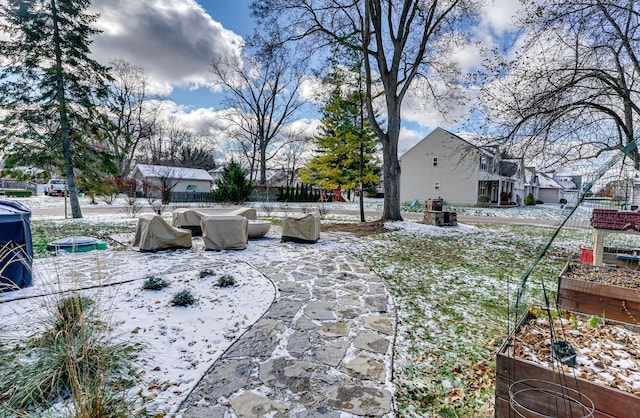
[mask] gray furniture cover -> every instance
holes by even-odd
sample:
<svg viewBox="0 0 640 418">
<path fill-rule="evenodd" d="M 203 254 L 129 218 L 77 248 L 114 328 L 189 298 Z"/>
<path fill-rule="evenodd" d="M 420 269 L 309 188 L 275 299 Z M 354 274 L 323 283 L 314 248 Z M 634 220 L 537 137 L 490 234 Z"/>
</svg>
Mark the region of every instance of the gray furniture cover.
<svg viewBox="0 0 640 418">
<path fill-rule="evenodd" d="M 320 214 L 316 212 L 305 214 L 306 215 L 288 216 L 283 220 L 282 233 L 282 241 L 288 241 L 304 243 L 315 243 L 320 237 Z"/>
<path fill-rule="evenodd" d="M 156 251 L 169 249 L 186 248 L 192 248 L 191 231 L 173 227 L 159 215 L 151 213 L 140 214 L 133 244 L 134 247 L 139 247 L 139 251 Z"/>
<path fill-rule="evenodd" d="M 203 239 L 206 250 L 231 250 L 229 249 L 240 250 L 245 249 L 248 241 L 248 221 L 245 217 L 239 216 L 230 216 L 206 215 L 201 218 L 201 226 L 203 234 Z"/>
</svg>

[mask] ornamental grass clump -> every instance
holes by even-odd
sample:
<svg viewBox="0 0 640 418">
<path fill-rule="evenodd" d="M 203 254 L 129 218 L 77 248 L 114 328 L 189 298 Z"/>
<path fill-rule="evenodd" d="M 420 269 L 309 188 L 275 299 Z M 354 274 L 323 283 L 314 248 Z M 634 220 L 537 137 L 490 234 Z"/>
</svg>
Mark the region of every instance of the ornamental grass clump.
<svg viewBox="0 0 640 418">
<path fill-rule="evenodd" d="M 204 269 L 199 272 L 199 278 L 204 278 L 210 276 L 214 276 L 217 274 L 211 269 Z"/>
<path fill-rule="evenodd" d="M 128 416 L 133 408 L 125 392 L 136 384 L 133 364 L 140 349 L 125 343 L 113 342 L 110 338 L 107 324 L 98 314 L 95 301 L 75 293 L 63 297 L 52 304 L 39 332 L 26 340 L 3 343 L 0 352 L 0 361 L 3 365 L 0 371 L 0 410 L 9 412 L 9 416 L 37 416 L 57 403 L 73 417 L 87 418 L 91 417 L 112 418 Z"/>
<path fill-rule="evenodd" d="M 234 286 L 236 285 L 236 281 L 234 277 L 230 275 L 223 275 L 218 278 L 217 285 L 220 287 L 229 287 Z"/>
<path fill-rule="evenodd" d="M 154 276 L 150 276 L 145 279 L 145 280 L 142 287 L 144 290 L 161 290 L 169 286 L 169 284 L 167 280 Z"/>
<path fill-rule="evenodd" d="M 188 306 L 194 304 L 196 300 L 193 294 L 189 290 L 185 289 L 174 294 L 174 295 L 170 302 L 172 306 Z"/>
</svg>

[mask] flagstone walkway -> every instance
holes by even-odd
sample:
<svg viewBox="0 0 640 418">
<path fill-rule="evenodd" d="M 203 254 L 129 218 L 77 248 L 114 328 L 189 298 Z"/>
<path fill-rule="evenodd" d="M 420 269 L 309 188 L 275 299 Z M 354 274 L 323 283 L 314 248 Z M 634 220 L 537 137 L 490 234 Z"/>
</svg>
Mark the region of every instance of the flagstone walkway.
<svg viewBox="0 0 640 418">
<path fill-rule="evenodd" d="M 383 281 L 349 253 L 348 248 L 353 237 L 345 234 L 324 234 L 317 244 L 279 243 L 272 239 L 251 241 L 250 246 L 263 246 L 259 252 L 277 250 L 282 256 L 267 262 L 255 257 L 248 261 L 274 283 L 277 289 L 275 301 L 265 314 L 216 361 L 180 407 L 177 416 L 182 418 L 251 417 L 310 417 L 393 416 L 392 348 L 395 331 L 395 309 Z"/>
</svg>

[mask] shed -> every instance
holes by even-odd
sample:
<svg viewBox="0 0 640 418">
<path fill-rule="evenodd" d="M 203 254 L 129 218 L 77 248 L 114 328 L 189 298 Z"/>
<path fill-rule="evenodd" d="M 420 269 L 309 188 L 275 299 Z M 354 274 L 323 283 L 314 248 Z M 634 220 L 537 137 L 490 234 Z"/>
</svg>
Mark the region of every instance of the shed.
<svg viewBox="0 0 640 418">
<path fill-rule="evenodd" d="M 30 223 L 31 211 L 20 203 L 6 200 L 0 200 L 0 291 L 14 290 L 30 286 L 32 281 L 32 270 L 33 250 Z"/>
</svg>

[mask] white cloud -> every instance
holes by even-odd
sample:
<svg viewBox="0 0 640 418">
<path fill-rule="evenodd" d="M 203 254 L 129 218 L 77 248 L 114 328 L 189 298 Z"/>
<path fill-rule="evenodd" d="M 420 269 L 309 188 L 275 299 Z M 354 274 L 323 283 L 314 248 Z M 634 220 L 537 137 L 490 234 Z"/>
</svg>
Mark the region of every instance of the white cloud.
<svg viewBox="0 0 640 418">
<path fill-rule="evenodd" d="M 400 135 L 398 143 L 398 152 L 399 156 L 403 155 L 404 153 L 416 144 L 427 135 L 425 135 L 423 133 L 403 127 L 400 131 Z"/>
<path fill-rule="evenodd" d="M 523 6 L 519 0 L 494 0 L 485 2 L 481 15 L 481 27 L 490 28 L 496 33 L 500 34 L 506 31 L 514 29 L 516 23 L 515 21 Z"/>
<path fill-rule="evenodd" d="M 95 38 L 92 49 L 97 60 L 105 64 L 114 59 L 122 59 L 145 70 L 154 93 L 169 94 L 174 86 L 195 88 L 212 85 L 212 76 L 209 71 L 209 64 L 216 56 L 238 55 L 242 44 L 242 38 L 212 19 L 202 7 L 193 0 L 93 0 L 92 11 L 101 14 L 95 25 L 104 32 Z"/>
</svg>

